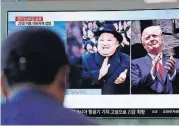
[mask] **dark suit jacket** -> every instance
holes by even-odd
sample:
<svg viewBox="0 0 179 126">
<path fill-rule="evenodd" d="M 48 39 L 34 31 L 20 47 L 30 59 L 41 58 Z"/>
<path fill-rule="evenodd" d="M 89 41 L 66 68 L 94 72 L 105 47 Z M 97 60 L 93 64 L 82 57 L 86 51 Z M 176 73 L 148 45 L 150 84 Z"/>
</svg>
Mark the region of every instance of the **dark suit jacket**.
<svg viewBox="0 0 179 126">
<path fill-rule="evenodd" d="M 2 104 L 1 109 L 2 110 L 1 117 L 1 124 L 4 125 L 92 125 L 92 123 L 87 120 L 83 116 L 64 108 L 62 104 L 63 103 L 56 102 L 58 101 L 51 96 L 39 90 L 33 89 L 26 89 L 19 92 L 11 99 L 6 102 L 8 103 Z"/>
<path fill-rule="evenodd" d="M 176 88 L 177 88 L 179 73 L 179 61 L 178 59 L 174 59 L 176 60 L 176 68 L 177 70 L 175 78 L 173 81 L 169 80 L 169 77 L 167 71 L 164 67 L 166 62 L 169 58 L 169 57 L 164 56 L 162 60 L 164 77 L 164 80 L 162 80 L 158 72 L 155 80 L 153 80 L 151 75 L 150 72 L 152 64 L 152 60 L 150 56 L 148 55 L 144 56 L 146 57 L 139 58 L 132 61 L 131 66 L 131 77 L 132 89 L 132 93 L 139 94 L 168 94 L 179 93 Z"/>
<path fill-rule="evenodd" d="M 119 77 L 120 73 L 124 71 L 125 69 L 129 69 L 130 67 L 130 60 L 129 56 L 123 53 L 120 53 L 120 51 L 118 49 L 115 54 L 109 58 L 109 62 L 110 66 L 108 70 L 108 73 L 102 79 L 98 81 L 99 71 L 101 67 L 104 60 L 104 59 L 105 58 L 98 53 L 99 52 L 86 55 L 83 58 L 83 69 L 82 73 L 83 79 L 82 88 L 89 88 L 93 89 L 95 88 L 102 89 L 102 94 L 129 94 L 130 92 L 130 83 L 129 74 L 128 77 L 125 83 L 121 84 L 118 84 L 118 85 L 114 83 L 117 78 Z M 130 73 L 130 71 L 127 72 Z"/>
</svg>

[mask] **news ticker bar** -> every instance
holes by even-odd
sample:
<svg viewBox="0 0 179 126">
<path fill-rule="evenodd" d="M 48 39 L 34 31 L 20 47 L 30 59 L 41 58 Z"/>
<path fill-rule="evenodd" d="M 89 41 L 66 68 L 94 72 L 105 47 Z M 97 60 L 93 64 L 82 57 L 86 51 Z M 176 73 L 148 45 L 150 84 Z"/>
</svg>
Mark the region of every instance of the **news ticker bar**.
<svg viewBox="0 0 179 126">
<path fill-rule="evenodd" d="M 127 117 L 147 117 L 151 118 L 155 117 L 166 118 L 166 117 L 169 118 L 178 118 L 179 116 L 179 109 L 73 109 L 73 111 L 77 111 L 75 112 L 81 113 L 89 117 L 117 117 L 115 118 L 120 117 L 118 118 Z"/>
</svg>

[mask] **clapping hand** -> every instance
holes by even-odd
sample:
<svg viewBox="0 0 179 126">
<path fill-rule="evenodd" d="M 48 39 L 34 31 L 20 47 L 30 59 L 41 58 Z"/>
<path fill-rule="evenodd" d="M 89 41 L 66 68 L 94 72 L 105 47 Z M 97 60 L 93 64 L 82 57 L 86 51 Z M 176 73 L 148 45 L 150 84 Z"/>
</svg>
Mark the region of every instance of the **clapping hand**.
<svg viewBox="0 0 179 126">
<path fill-rule="evenodd" d="M 123 26 L 120 20 L 119 25 L 119 31 L 120 33 L 123 29 Z"/>
<path fill-rule="evenodd" d="M 124 80 L 125 82 L 127 75 L 127 70 L 128 72 L 127 68 L 125 71 L 121 73 L 117 79 L 115 80 L 115 84 L 119 84 L 124 83 Z"/>
<path fill-rule="evenodd" d="M 164 66 L 166 70 L 167 70 L 171 77 L 173 75 L 176 69 L 175 63 L 176 63 L 175 59 L 173 57 L 172 55 L 168 61 L 167 59 L 166 66 Z"/>
<path fill-rule="evenodd" d="M 106 75 L 110 66 L 110 64 L 108 64 L 108 59 L 110 58 L 106 57 L 103 62 L 102 66 L 100 70 L 98 80 L 99 80 Z"/>
</svg>

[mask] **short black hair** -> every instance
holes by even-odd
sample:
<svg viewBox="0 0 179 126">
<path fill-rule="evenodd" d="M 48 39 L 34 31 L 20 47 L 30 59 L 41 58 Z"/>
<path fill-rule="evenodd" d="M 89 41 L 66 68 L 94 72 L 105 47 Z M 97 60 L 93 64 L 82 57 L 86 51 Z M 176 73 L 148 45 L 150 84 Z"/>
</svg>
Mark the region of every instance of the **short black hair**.
<svg viewBox="0 0 179 126">
<path fill-rule="evenodd" d="M 9 86 L 13 86 L 14 84 L 26 82 L 30 82 L 41 85 L 44 84 L 50 84 L 54 79 L 60 67 L 64 65 L 68 65 L 69 63 L 65 50 L 64 42 L 62 40 L 59 35 L 45 28 L 26 28 L 28 29 L 18 31 L 13 33 L 4 41 L 2 45 L 1 60 L 2 61 L 1 66 L 5 76 L 9 85 Z"/>
</svg>

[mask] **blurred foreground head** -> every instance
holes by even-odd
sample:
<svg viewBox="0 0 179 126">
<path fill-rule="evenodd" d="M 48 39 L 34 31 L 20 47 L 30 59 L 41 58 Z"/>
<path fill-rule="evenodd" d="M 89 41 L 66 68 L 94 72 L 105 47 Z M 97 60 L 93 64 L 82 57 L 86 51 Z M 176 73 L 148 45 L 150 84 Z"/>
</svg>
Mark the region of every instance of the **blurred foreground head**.
<svg viewBox="0 0 179 126">
<path fill-rule="evenodd" d="M 12 34 L 4 41 L 2 46 L 1 53 L 2 54 L 1 59 L 1 66 L 3 74 L 7 81 L 6 86 L 9 87 L 10 91 L 17 88 L 17 89 L 27 87 L 38 88 L 50 93 L 55 96 L 59 100 L 63 101 L 65 90 L 68 85 L 69 64 L 65 50 L 64 44 L 60 37 L 55 33 L 49 30 L 41 28 L 27 28 L 29 29 L 19 31 Z"/>
</svg>

